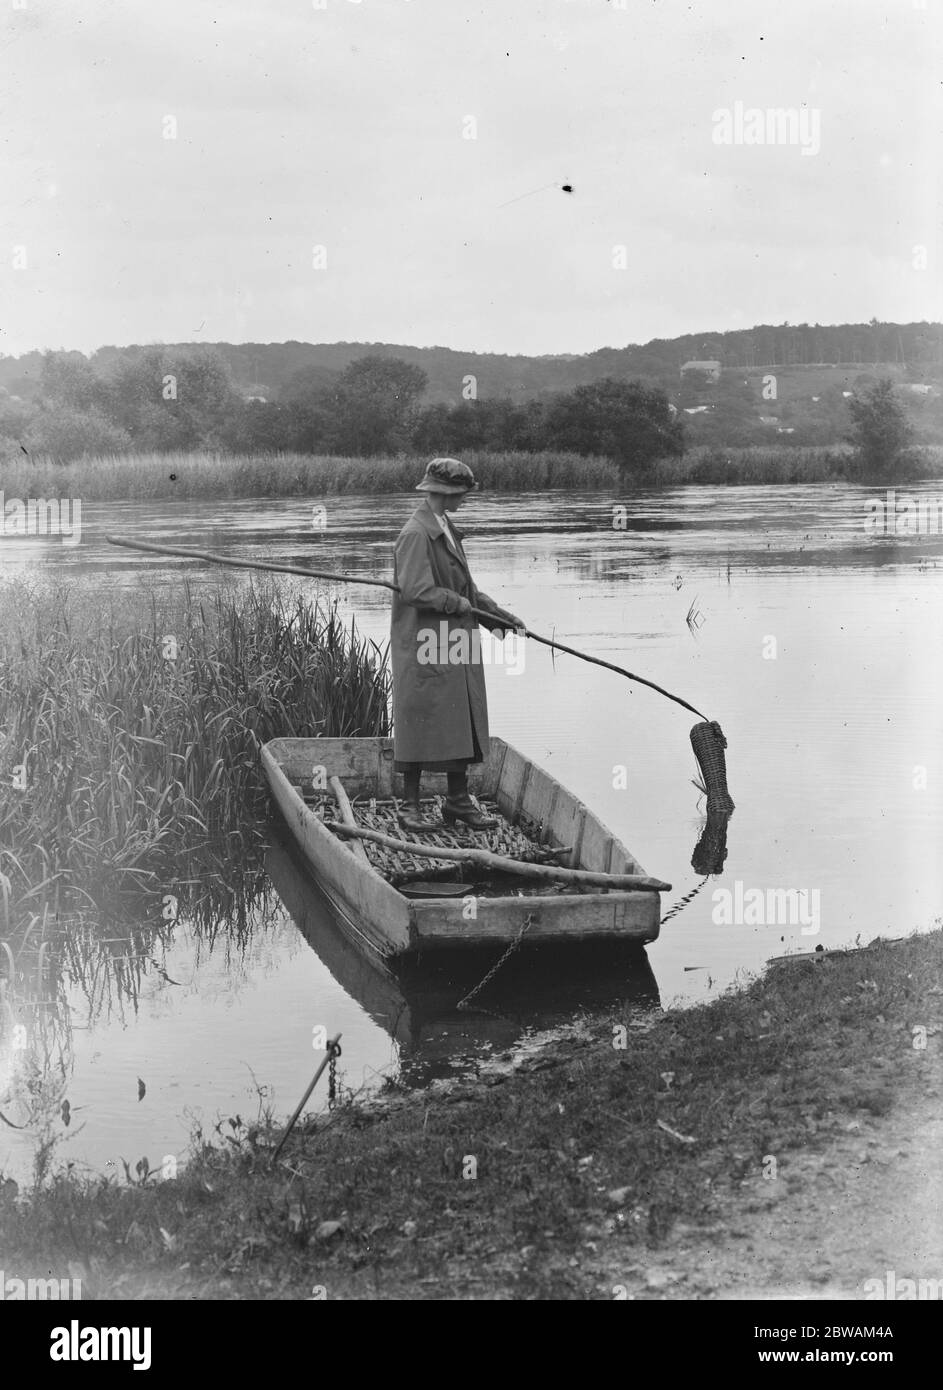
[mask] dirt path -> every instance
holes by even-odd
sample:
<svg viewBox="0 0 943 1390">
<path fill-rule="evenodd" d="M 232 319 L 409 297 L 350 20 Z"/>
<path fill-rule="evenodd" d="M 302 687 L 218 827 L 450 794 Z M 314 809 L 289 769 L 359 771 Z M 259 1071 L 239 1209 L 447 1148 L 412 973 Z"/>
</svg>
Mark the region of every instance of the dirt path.
<svg viewBox="0 0 943 1390">
<path fill-rule="evenodd" d="M 936 1298 L 943 1297 L 943 1123 L 939 1083 L 902 1102 L 886 1117 L 849 1121 L 824 1154 L 792 1153 L 781 1162 L 777 1178 L 750 1177 L 738 1189 L 715 1197 L 714 1224 L 708 1228 L 677 1227 L 664 1245 L 640 1254 L 637 1247 L 628 1266 L 616 1259 L 610 1265 L 612 1287 L 623 1285 L 629 1298 L 727 1299 L 876 1299 L 875 1279 L 885 1288 L 888 1270 L 894 1272 L 900 1297 L 900 1280 L 937 1280 Z"/>
</svg>

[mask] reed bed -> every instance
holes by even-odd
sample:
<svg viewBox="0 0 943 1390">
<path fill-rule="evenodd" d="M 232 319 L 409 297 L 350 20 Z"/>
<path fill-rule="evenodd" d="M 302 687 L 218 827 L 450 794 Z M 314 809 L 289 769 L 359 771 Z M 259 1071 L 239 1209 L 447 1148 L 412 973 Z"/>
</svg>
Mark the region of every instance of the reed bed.
<svg viewBox="0 0 943 1390">
<path fill-rule="evenodd" d="M 23 458 L 4 462 L 3 483 L 7 496 L 81 497 L 83 502 L 100 500 L 227 499 L 411 492 L 423 472 L 427 457 L 405 455 L 370 458 L 352 458 L 293 454 L 239 455 L 205 452 L 159 453 L 83 458 L 67 465 Z M 618 483 L 618 470 L 609 460 L 566 453 L 463 453 L 462 457 L 471 464 L 483 489 L 491 491 L 521 491 L 553 489 L 606 489 Z"/>
<path fill-rule="evenodd" d="M 764 447 L 730 449 L 703 447 L 690 450 L 682 459 L 662 459 L 656 464 L 652 481 L 661 487 L 689 484 L 788 484 L 840 481 L 849 477 L 852 450 L 837 446 L 832 448 L 798 447 L 786 448 Z"/>
<path fill-rule="evenodd" d="M 720 485 L 783 485 L 824 482 L 856 481 L 858 477 L 854 449 L 849 445 L 837 444 L 829 447 L 763 446 L 725 449 L 705 446 L 692 449 L 682 458 L 667 458 L 655 462 L 649 481 L 655 486 L 668 487 L 690 484 Z M 943 446 L 927 446 L 917 450 L 907 476 L 911 478 L 943 477 Z"/>
<path fill-rule="evenodd" d="M 208 452 L 90 456 L 66 465 L 22 457 L 3 462 L 3 486 L 7 497 L 79 497 L 84 501 L 208 500 L 410 493 L 427 462 L 425 456 L 400 455 L 367 459 L 282 453 L 250 456 Z M 613 460 L 570 453 L 462 452 L 462 458 L 471 464 L 484 492 L 505 492 L 559 490 L 618 491 L 627 485 L 669 487 L 690 484 L 788 484 L 853 480 L 855 476 L 851 446 L 838 444 L 829 447 L 761 446 L 745 448 L 692 447 L 682 458 L 661 458 L 644 474 L 621 473 Z M 943 476 L 943 446 L 927 446 L 917 450 L 908 477 Z"/>
<path fill-rule="evenodd" d="M 385 651 L 341 623 L 334 609 L 312 606 L 300 595 L 286 597 L 269 581 L 196 598 L 187 586 L 176 600 L 128 594 L 109 596 L 58 588 L 36 591 L 17 581 L 0 590 L 0 867 L 5 924 L 45 904 L 98 905 L 130 891 L 172 893 L 202 849 L 216 865 L 245 857 L 258 839 L 266 802 L 255 745 L 277 735 L 332 736 L 387 734 L 389 678 Z"/>
</svg>

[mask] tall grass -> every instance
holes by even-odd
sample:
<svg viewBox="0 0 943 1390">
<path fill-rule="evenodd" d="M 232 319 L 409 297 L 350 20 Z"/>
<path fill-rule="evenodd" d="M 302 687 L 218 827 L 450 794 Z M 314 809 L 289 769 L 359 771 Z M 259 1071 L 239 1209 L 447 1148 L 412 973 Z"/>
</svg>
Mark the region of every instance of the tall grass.
<svg viewBox="0 0 943 1390">
<path fill-rule="evenodd" d="M 687 484 L 790 484 L 841 480 L 847 477 L 851 459 L 851 449 L 838 446 L 833 448 L 769 447 L 760 446 L 751 448 L 727 449 L 715 447 L 701 447 L 690 451 L 681 459 L 663 459 L 656 464 L 652 479 L 657 486 L 672 486 Z"/>
<path fill-rule="evenodd" d="M 223 499 L 410 492 L 422 475 L 427 458 L 405 456 L 368 458 L 279 454 L 249 456 L 211 453 L 153 453 L 107 457 L 87 457 L 66 465 L 22 458 L 3 463 L 3 485 L 8 497 L 80 497 L 84 500 Z M 610 461 L 567 453 L 463 453 L 462 457 L 471 464 L 482 488 L 491 491 L 611 488 L 618 481 L 618 471 Z"/>
<path fill-rule="evenodd" d="M 728 449 L 705 445 L 691 450 L 682 458 L 669 458 L 656 461 L 649 480 L 655 486 L 669 487 L 692 484 L 765 485 L 847 481 L 856 481 L 857 473 L 854 450 L 848 445 L 836 445 L 829 447 L 762 446 Z M 928 446 L 916 451 L 914 465 L 908 476 L 929 478 L 943 476 L 943 446 Z"/>
<path fill-rule="evenodd" d="M 3 463 L 3 486 L 7 497 L 80 497 L 83 501 L 253 498 L 411 492 L 422 473 L 426 458 L 404 455 L 366 459 L 294 454 L 242 455 L 202 452 L 86 457 L 68 465 L 21 457 Z M 613 460 L 567 453 L 463 452 L 484 491 L 598 490 L 612 492 L 641 484 L 667 487 L 688 484 L 780 484 L 837 481 L 855 477 L 850 446 L 808 447 L 778 445 L 728 449 L 699 445 L 681 458 L 658 459 L 644 476 L 621 475 Z M 927 446 L 916 451 L 912 477 L 937 477 L 943 474 L 943 446 Z"/>
<path fill-rule="evenodd" d="M 59 588 L 35 592 L 19 581 L 0 593 L 0 870 L 10 884 L 6 894 L 22 911 L 53 899 L 60 903 L 101 903 L 130 889 L 155 891 L 180 876 L 182 859 L 225 839 L 226 858 L 245 854 L 266 804 L 255 744 L 277 735 L 344 736 L 387 734 L 389 727 L 387 654 L 340 623 L 335 611 L 310 606 L 300 594 L 288 600 L 269 582 L 198 599 L 186 587 L 177 601 L 139 595 L 103 597 Z M 14 785 L 17 766 L 26 774 L 23 790 Z"/>
</svg>

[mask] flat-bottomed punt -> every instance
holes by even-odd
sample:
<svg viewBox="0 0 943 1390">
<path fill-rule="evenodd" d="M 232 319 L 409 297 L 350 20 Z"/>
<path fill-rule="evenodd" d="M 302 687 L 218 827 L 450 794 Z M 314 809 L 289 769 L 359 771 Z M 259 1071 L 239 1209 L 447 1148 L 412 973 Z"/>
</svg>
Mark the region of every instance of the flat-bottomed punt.
<svg viewBox="0 0 943 1390">
<path fill-rule="evenodd" d="M 526 928 L 527 941 L 575 942 L 606 939 L 647 943 L 658 938 L 662 893 L 672 885 L 648 877 L 633 856 L 581 801 L 536 764 L 496 736 L 491 738 L 488 760 L 470 770 L 469 788 L 484 808 L 499 818 L 499 833 L 463 831 L 459 843 L 479 852 L 510 843 L 524 847 L 527 861 L 543 861 L 542 879 L 515 876 L 515 872 L 484 873 L 479 863 L 425 859 L 422 883 L 410 884 L 408 873 L 384 872 L 386 865 L 416 864 L 416 857 L 389 851 L 389 837 L 373 833 L 373 841 L 335 832 L 324 814 L 328 805 L 340 830 L 346 800 L 358 825 L 378 825 L 378 813 L 394 804 L 392 739 L 274 739 L 263 746 L 260 757 L 273 797 L 320 888 L 342 919 L 375 950 L 388 957 L 433 948 L 510 943 Z M 637 879 L 640 886 L 611 886 L 574 881 L 554 872 L 557 867 L 618 879 Z M 454 835 L 415 835 L 396 830 L 394 841 L 455 845 Z M 425 775 L 431 792 L 445 791 L 445 776 Z M 451 881 L 460 873 L 469 882 L 465 889 Z"/>
</svg>

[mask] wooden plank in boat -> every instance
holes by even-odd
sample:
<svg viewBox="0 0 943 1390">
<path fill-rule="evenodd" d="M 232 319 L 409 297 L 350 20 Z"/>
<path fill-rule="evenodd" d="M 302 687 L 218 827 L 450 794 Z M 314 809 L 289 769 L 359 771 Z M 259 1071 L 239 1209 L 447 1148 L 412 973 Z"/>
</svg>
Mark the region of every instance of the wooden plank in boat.
<svg viewBox="0 0 943 1390">
<path fill-rule="evenodd" d="M 634 874 L 644 872 L 638 862 L 616 837 L 592 812 L 585 808 L 585 819 L 583 823 L 583 833 L 580 845 L 580 867 L 591 871 L 615 874 L 629 873 Z"/>
<path fill-rule="evenodd" d="M 379 949 L 406 950 L 415 942 L 409 903 L 371 867 L 364 865 L 350 851 L 299 798 L 270 746 L 262 748 L 262 760 L 274 798 L 327 896 L 335 897 L 354 914 L 361 929 L 377 943 Z"/>
<path fill-rule="evenodd" d="M 610 872 L 614 874 L 632 874 L 641 872 L 636 860 L 614 835 L 612 836 L 610 851 Z"/>
<path fill-rule="evenodd" d="M 502 778 L 502 771 L 508 750 L 508 746 L 503 739 L 492 736 L 489 741 L 490 745 L 489 754 L 484 764 L 471 767 L 469 775 L 469 788 L 475 796 L 495 800 Z"/>
<path fill-rule="evenodd" d="M 327 776 L 336 775 L 344 782 L 349 794 L 359 794 L 361 788 L 370 788 L 370 795 L 376 794 L 381 756 L 381 740 L 367 739 L 278 739 L 266 745 L 276 762 L 291 783 L 300 783 L 307 793 L 312 788 L 313 768 L 325 768 L 325 784 Z"/>
<path fill-rule="evenodd" d="M 588 809 L 574 796 L 561 786 L 554 809 L 551 826 L 551 839 L 554 844 L 574 846 L 571 852 L 565 859 L 557 861 L 568 867 L 579 867 L 580 861 L 583 827 Z"/>
<path fill-rule="evenodd" d="M 412 880 L 399 886 L 398 891 L 406 898 L 426 899 L 462 897 L 474 894 L 474 885 L 450 881 Z"/>
<path fill-rule="evenodd" d="M 579 867 L 590 871 L 608 873 L 609 868 L 613 836 L 591 811 L 587 810 L 583 830 Z"/>
<path fill-rule="evenodd" d="M 522 811 L 530 820 L 540 827 L 540 843 L 547 843 L 552 834 L 551 827 L 554 810 L 561 789 L 555 779 L 532 762 L 524 788 Z M 572 843 L 570 840 L 561 843 Z"/>
<path fill-rule="evenodd" d="M 496 796 L 497 803 L 503 815 L 512 821 L 519 812 L 523 802 L 525 784 L 531 765 L 515 748 L 507 746 Z"/>
<path fill-rule="evenodd" d="M 535 918 L 526 935 L 526 941 L 579 940 L 609 937 L 645 943 L 656 939 L 659 933 L 660 899 L 657 893 L 629 892 L 625 893 L 594 893 L 576 896 L 513 898 L 477 898 L 476 919 L 465 919 L 461 903 L 413 903 L 412 907 L 419 944 L 475 945 L 490 942 L 509 942 L 516 938 L 528 914 Z"/>
</svg>

